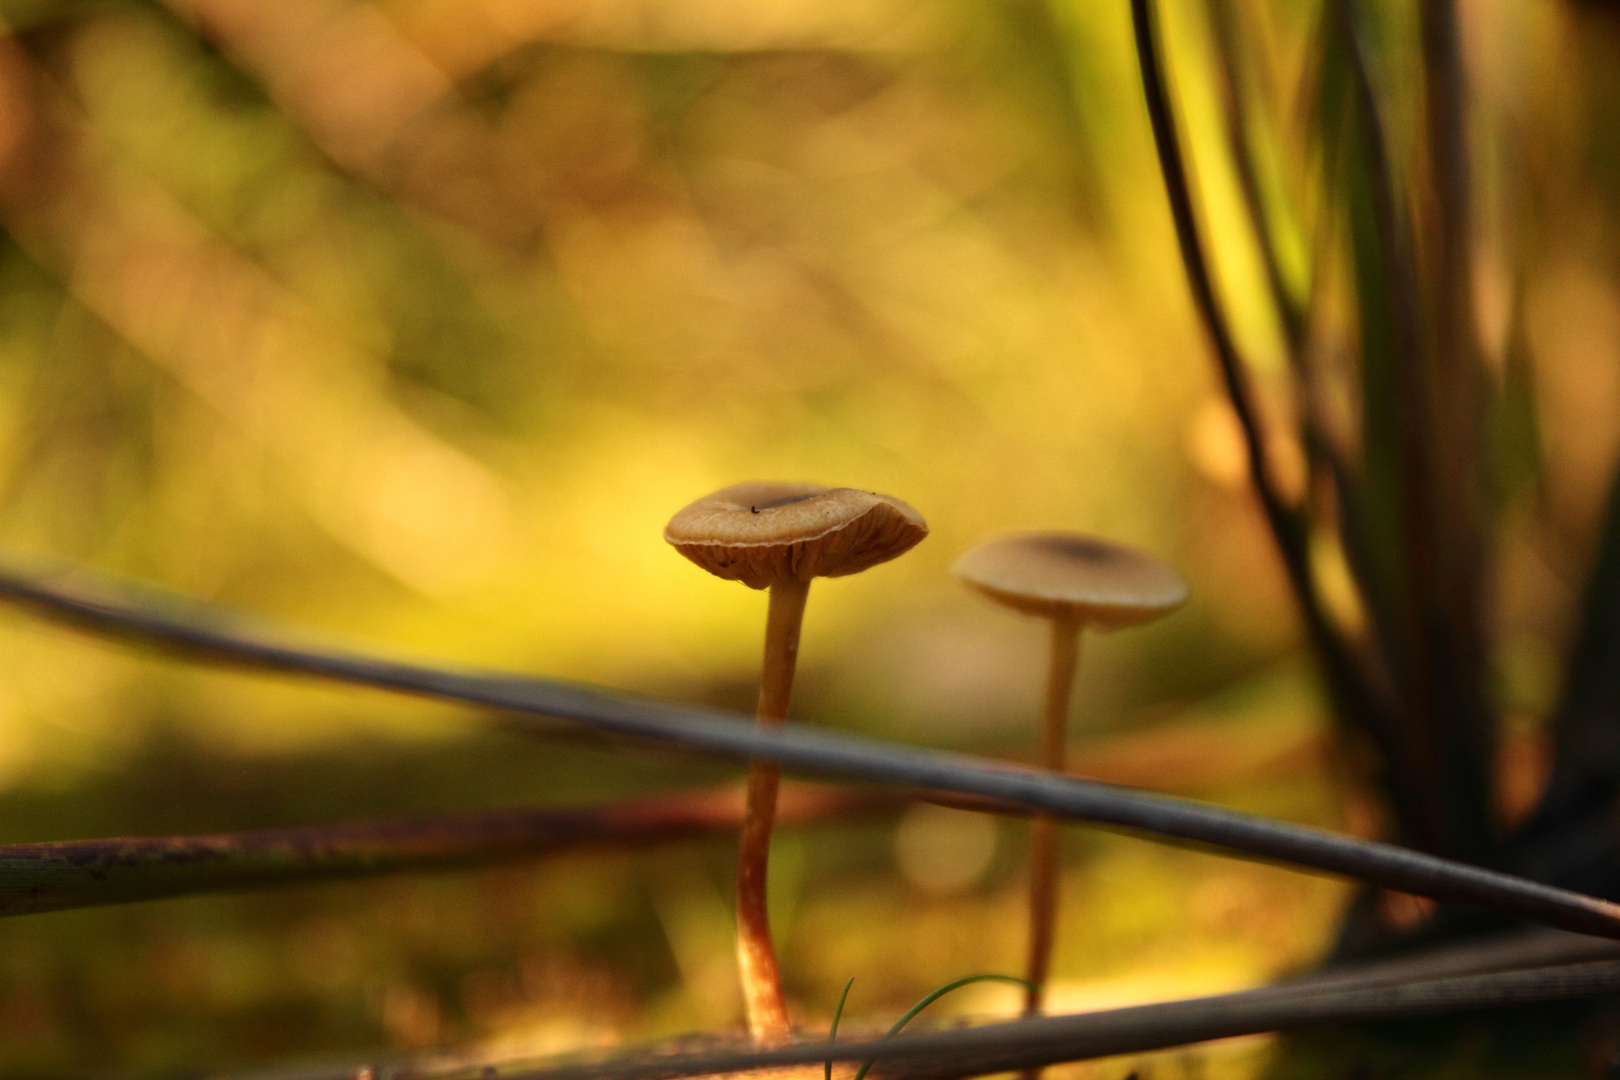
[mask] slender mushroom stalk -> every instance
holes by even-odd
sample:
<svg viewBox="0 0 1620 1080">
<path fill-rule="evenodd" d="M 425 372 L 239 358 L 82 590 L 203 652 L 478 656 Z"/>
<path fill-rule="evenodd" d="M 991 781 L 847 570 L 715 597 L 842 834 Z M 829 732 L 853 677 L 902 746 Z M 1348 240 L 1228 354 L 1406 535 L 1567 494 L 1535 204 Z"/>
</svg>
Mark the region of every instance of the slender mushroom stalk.
<svg viewBox="0 0 1620 1080">
<path fill-rule="evenodd" d="M 760 725 L 777 725 L 787 718 L 805 604 L 813 577 L 850 575 L 903 554 L 927 535 L 927 526 L 914 509 L 894 498 L 856 490 L 804 484 L 753 482 L 731 486 L 688 505 L 672 518 L 663 535 L 683 555 L 715 575 L 770 592 L 758 719 Z M 750 765 L 747 801 L 739 850 L 737 881 L 738 957 L 746 1013 L 752 1040 L 763 1046 L 785 1043 L 791 1035 L 766 910 L 766 882 L 770 836 L 775 812 L 778 772 L 776 766 L 757 761 Z"/>
<path fill-rule="evenodd" d="M 1029 943 L 1026 971 L 1025 1014 L 1032 1015 L 1041 1009 L 1055 929 L 1057 890 L 1057 822 L 1047 815 L 1038 815 L 1032 820 Z M 1079 663 L 1080 620 L 1060 614 L 1051 619 L 1049 663 L 1042 719 L 1040 766 L 1059 773 L 1066 769 L 1066 729 L 1075 674 Z"/>
<path fill-rule="evenodd" d="M 1173 570 L 1145 554 L 1095 538 L 1069 533 L 1021 533 L 994 539 L 964 555 L 953 570 L 967 584 L 1002 604 L 1051 620 L 1051 643 L 1042 722 L 1040 762 L 1043 768 L 1062 772 L 1065 767 L 1066 725 L 1078 662 L 1081 632 L 1088 626 L 1108 630 L 1148 621 L 1180 605 L 1187 597 L 1187 585 Z M 1041 1012 L 1055 930 L 1057 895 L 1056 822 L 1038 814 L 1032 824 L 1029 942 L 1025 1015 Z"/>
<path fill-rule="evenodd" d="M 769 1044 L 785 1040 L 789 1028 L 765 904 L 769 846 L 777 800 L 779 769 L 773 764 L 756 761 L 749 766 L 746 809 L 739 848 L 737 883 L 738 960 L 751 1034 L 757 1042 Z M 762 680 L 756 719 L 762 725 L 777 725 L 787 717 L 796 663 L 802 619 L 809 588 L 808 582 L 783 581 L 770 586 Z"/>
</svg>

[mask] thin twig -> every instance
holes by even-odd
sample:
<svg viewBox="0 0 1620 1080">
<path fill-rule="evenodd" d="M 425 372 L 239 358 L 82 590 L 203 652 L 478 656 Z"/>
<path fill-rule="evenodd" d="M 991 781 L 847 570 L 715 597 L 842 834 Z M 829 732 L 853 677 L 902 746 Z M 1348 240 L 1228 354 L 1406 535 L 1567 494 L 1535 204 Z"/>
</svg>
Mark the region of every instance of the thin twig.
<svg viewBox="0 0 1620 1080">
<path fill-rule="evenodd" d="M 1475 936 L 1381 959 L 1342 967 L 1328 967 L 1290 981 L 1287 985 L 1314 989 L 1345 985 L 1390 985 L 1497 972 L 1564 965 L 1600 960 L 1620 960 L 1620 943 L 1541 927 L 1503 933 Z"/>
<path fill-rule="evenodd" d="M 1334 697 L 1376 740 L 1394 769 L 1399 769 L 1404 756 L 1399 751 L 1395 705 L 1366 672 L 1351 647 L 1326 614 L 1319 588 L 1310 570 L 1304 522 L 1286 504 L 1275 486 L 1262 419 L 1245 366 L 1218 302 L 1199 235 L 1188 175 L 1175 125 L 1152 0 L 1131 0 L 1136 49 L 1150 121 L 1182 259 L 1197 308 L 1212 342 L 1222 382 L 1239 421 L 1247 451 L 1251 479 L 1312 642 L 1322 662 Z"/>
<path fill-rule="evenodd" d="M 631 848 L 715 834 L 734 834 L 742 823 L 743 792 L 738 786 L 586 806 L 527 809 L 192 836 L 134 837 L 0 846 L 0 917 L 181 896 L 388 873 L 481 865 L 584 848 Z M 793 785 L 782 791 L 778 818 L 785 824 L 801 824 L 890 811 L 910 801 L 889 791 L 834 789 Z"/>
<path fill-rule="evenodd" d="M 1466 976 L 1555 968 L 1601 960 L 1620 960 L 1620 944 L 1557 931 L 1536 929 L 1431 948 L 1394 958 L 1317 973 L 1254 990 L 1220 996 L 1229 1002 L 1280 993 L 1291 995 L 1415 986 Z M 1088 1024 L 1097 1029 L 1110 1029 L 1130 1053 L 1168 1048 L 1165 1015 L 1174 1022 L 1179 1009 L 1208 1010 L 1210 1000 L 1170 1001 L 1153 1006 L 1158 1015 L 1120 1016 L 1118 1012 L 1063 1016 L 1052 1019 Z M 403 1057 L 373 1070 L 430 1080 L 469 1080 L 494 1073 L 508 1080 L 523 1076 L 556 1080 L 560 1068 L 579 1069 L 581 1061 L 545 1066 L 531 1061 L 496 1063 L 480 1057 L 469 1057 L 426 1068 Z M 653 1063 L 702 1074 L 713 1071 L 718 1054 L 727 1054 L 721 1064 L 735 1064 L 730 1048 L 676 1057 L 668 1050 L 652 1047 L 618 1051 L 588 1064 L 596 1071 L 592 1080 L 617 1080 L 629 1070 L 622 1080 L 654 1080 L 640 1070 Z M 299 1070 L 296 1080 L 352 1080 L 360 1067 L 351 1060 L 322 1069 Z M 237 1074 L 243 1080 L 295 1080 L 285 1069 Z M 901 1045 L 900 1056 L 885 1062 L 878 1075 L 894 1076 L 905 1068 L 907 1050 Z M 936 1058 L 932 1036 L 916 1036 L 924 1041 L 921 1057 Z M 1020 1028 L 1004 1024 L 1010 1044 L 1018 1039 Z M 832 1075 L 832 1061 L 823 1054 L 823 1075 Z M 836 1024 L 824 1046 L 836 1043 Z M 843 996 L 834 1018 L 842 1017 Z"/>
<path fill-rule="evenodd" d="M 512 675 L 481 675 L 345 652 L 301 648 L 239 630 L 217 608 L 181 615 L 172 602 L 163 610 L 90 596 L 11 573 L 0 573 L 0 599 L 98 634 L 165 646 L 191 656 L 260 669 L 307 674 L 421 696 L 485 706 L 509 712 L 505 722 L 517 730 L 536 731 L 533 716 L 566 719 L 604 733 L 731 759 L 764 758 L 801 773 L 982 797 L 1064 818 L 1222 850 L 1246 858 L 1323 871 L 1438 900 L 1472 905 L 1597 936 L 1620 938 L 1620 905 L 1385 843 L 1372 842 L 1186 800 L 1018 767 L 983 759 L 793 724 L 765 731 L 739 715 L 637 699 L 581 685 Z"/>
<path fill-rule="evenodd" d="M 1316 986 L 1286 983 L 1238 993 L 843 1044 L 833 1047 L 819 1040 L 768 1052 L 731 1052 L 618 1058 L 601 1062 L 500 1073 L 506 1080 L 658 1080 L 834 1061 L 876 1060 L 878 1074 L 891 1080 L 940 1080 L 1045 1066 L 1093 1058 L 1163 1049 L 1221 1038 L 1331 1024 L 1400 1019 L 1586 997 L 1620 990 L 1620 960 L 1611 959 L 1466 976 L 1392 983 L 1381 977 L 1347 978 Z"/>
</svg>

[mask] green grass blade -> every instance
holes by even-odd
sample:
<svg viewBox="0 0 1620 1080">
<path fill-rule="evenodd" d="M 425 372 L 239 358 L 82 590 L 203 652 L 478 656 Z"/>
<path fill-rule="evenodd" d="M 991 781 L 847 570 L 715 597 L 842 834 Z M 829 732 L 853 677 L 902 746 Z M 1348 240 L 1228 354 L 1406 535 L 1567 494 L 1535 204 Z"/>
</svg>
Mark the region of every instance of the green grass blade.
<svg viewBox="0 0 1620 1080">
<path fill-rule="evenodd" d="M 829 1044 L 835 1044 L 837 1031 L 846 1002 L 854 981 L 853 975 L 845 984 L 838 1000 L 830 1025 L 828 1039 Z M 832 1070 L 832 1060 L 829 1056 L 825 1063 L 825 1080 L 831 1080 Z"/>
<path fill-rule="evenodd" d="M 1015 983 L 1033 991 L 1033 984 L 1022 978 L 996 974 L 978 974 L 961 978 L 946 984 L 927 994 L 902 1015 L 889 1030 L 883 1038 L 891 1038 L 899 1033 L 918 1015 L 931 1004 L 957 989 L 971 984 L 988 981 L 997 981 Z M 866 1075 L 875 1063 L 875 1059 L 868 1059 L 860 1067 L 852 1080 L 865 1080 Z M 831 1065 L 829 1061 L 828 1065 L 829 1077 Z"/>
</svg>

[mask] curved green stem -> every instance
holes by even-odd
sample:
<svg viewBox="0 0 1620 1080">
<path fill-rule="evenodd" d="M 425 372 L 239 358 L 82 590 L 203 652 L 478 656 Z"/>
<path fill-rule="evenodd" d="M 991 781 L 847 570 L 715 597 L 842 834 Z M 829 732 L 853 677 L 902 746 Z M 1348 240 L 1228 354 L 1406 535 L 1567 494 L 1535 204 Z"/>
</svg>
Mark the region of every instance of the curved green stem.
<svg viewBox="0 0 1620 1080">
<path fill-rule="evenodd" d="M 844 1007 L 854 980 L 853 975 L 845 984 L 838 1001 L 830 1025 L 828 1040 L 829 1046 L 835 1043 L 838 1028 Z M 832 1074 L 832 1060 L 830 1056 L 825 1063 L 825 1080 L 831 1080 Z"/>
<path fill-rule="evenodd" d="M 935 1001 L 954 990 L 973 983 L 988 981 L 997 981 L 1013 983 L 1024 986 L 1027 990 L 1032 986 L 1027 980 L 1013 976 L 994 974 L 978 974 L 964 977 L 950 982 L 926 995 L 897 1020 L 884 1037 L 888 1038 L 896 1035 L 923 1010 Z M 852 1080 L 864 1080 L 876 1060 L 875 1059 L 864 1062 Z"/>
</svg>

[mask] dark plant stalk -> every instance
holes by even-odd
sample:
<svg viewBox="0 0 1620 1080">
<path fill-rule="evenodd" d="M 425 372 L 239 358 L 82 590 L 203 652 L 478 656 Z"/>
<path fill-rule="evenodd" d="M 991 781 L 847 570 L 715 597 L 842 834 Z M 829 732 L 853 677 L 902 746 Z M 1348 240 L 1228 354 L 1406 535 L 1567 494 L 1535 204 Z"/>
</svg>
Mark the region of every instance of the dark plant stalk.
<svg viewBox="0 0 1620 1080">
<path fill-rule="evenodd" d="M 1321 358 L 1312 355 L 1309 314 L 1327 298 L 1334 253 L 1336 224 L 1330 216 L 1318 222 L 1312 241 L 1311 293 L 1300 308 L 1301 351 L 1290 351 L 1289 361 L 1302 390 L 1305 446 L 1310 457 L 1324 466 L 1333 487 L 1334 529 L 1367 620 L 1368 639 L 1363 649 L 1368 675 L 1389 703 L 1399 704 L 1395 686 L 1404 631 L 1392 573 L 1380 557 L 1375 538 L 1378 506 L 1365 445 L 1358 460 L 1352 460 L 1351 447 L 1329 421 Z M 1325 108 L 1333 29 L 1343 23 L 1330 4 L 1317 14 L 1318 28 L 1302 82 L 1310 89 L 1300 98 L 1297 124 L 1306 125 L 1305 116 L 1317 115 L 1322 132 L 1339 126 L 1340 115 Z M 1213 3 L 1222 63 L 1229 72 L 1244 71 L 1233 22 L 1233 5 Z M 1356 183 L 1328 164 L 1322 177 L 1324 201 L 1330 204 L 1354 192 Z M 1368 379 L 1368 339 L 1363 336 L 1362 382 Z M 1405 793 L 1388 793 L 1397 805 L 1411 800 Z M 1384 786 L 1393 788 L 1394 772 L 1386 767 Z M 1244 180 L 1244 189 L 1259 194 L 1257 185 Z"/>
<path fill-rule="evenodd" d="M 1620 785 L 1620 741 L 1615 738 L 1620 725 L 1620 476 L 1617 472 L 1608 492 L 1593 561 L 1583 590 L 1578 631 L 1570 654 L 1560 700 L 1550 722 L 1555 742 L 1554 770 L 1535 812 L 1521 831 L 1533 841 L 1554 831 L 1562 824 L 1580 818 L 1597 818 L 1607 826 L 1611 799 Z"/>
<path fill-rule="evenodd" d="M 1223 850 L 1247 858 L 1322 871 L 1445 902 L 1463 903 L 1598 936 L 1620 938 L 1620 905 L 1389 844 L 1363 840 L 1190 801 L 981 759 L 788 723 L 768 730 L 733 714 L 631 698 L 581 685 L 510 675 L 479 675 L 343 652 L 314 650 L 278 643 L 232 628 L 219 610 L 188 616 L 162 611 L 85 595 L 0 571 L 0 602 L 11 602 L 86 631 L 169 647 L 192 656 L 266 670 L 291 671 L 416 695 L 490 707 L 511 713 L 504 721 L 516 731 L 551 733 L 533 717 L 564 718 L 602 733 L 732 759 L 762 758 L 804 773 L 987 798 L 1030 811 Z"/>
<path fill-rule="evenodd" d="M 1391 984 L 1381 978 L 1341 980 L 1320 986 L 1282 984 L 1244 992 L 1063 1016 L 1031 1018 L 970 1028 L 848 1043 L 832 1048 L 820 1040 L 771 1051 L 645 1056 L 503 1074 L 513 1080 L 655 1080 L 816 1063 L 827 1060 L 875 1060 L 877 1075 L 895 1080 L 945 1080 L 1167 1048 L 1227 1037 L 1332 1024 L 1386 1020 L 1523 1005 L 1611 993 L 1620 988 L 1620 959 L 1579 963 Z"/>
<path fill-rule="evenodd" d="M 1177 237 L 1179 249 L 1198 313 L 1211 339 L 1221 379 L 1240 423 L 1255 489 L 1303 608 L 1319 609 L 1315 587 L 1308 574 L 1296 524 L 1274 484 L 1268 446 L 1247 371 L 1216 298 L 1208 263 L 1200 240 L 1188 175 L 1177 132 L 1162 60 L 1156 17 L 1151 0 L 1131 0 L 1136 48 L 1150 121 Z"/>
<path fill-rule="evenodd" d="M 1198 312 L 1211 340 L 1222 382 L 1241 427 L 1253 485 L 1310 638 L 1321 661 L 1334 701 L 1379 744 L 1392 771 L 1399 774 L 1404 760 L 1396 722 L 1398 708 L 1367 671 L 1348 642 L 1328 617 L 1308 561 L 1307 532 L 1302 518 L 1285 504 L 1275 485 L 1263 423 L 1248 374 L 1218 302 L 1199 234 L 1187 170 L 1176 130 L 1152 0 L 1131 0 L 1135 42 L 1147 107 L 1183 263 Z M 1413 781 L 1401 774 L 1393 783 L 1397 793 L 1412 791 Z"/>
<path fill-rule="evenodd" d="M 1363 467 L 1377 493 L 1368 503 L 1368 521 L 1379 520 L 1381 560 L 1357 559 L 1364 591 L 1368 594 L 1389 649 L 1388 672 L 1397 688 L 1399 727 L 1383 756 L 1389 768 L 1386 779 L 1400 839 L 1430 851 L 1443 849 L 1445 814 L 1435 780 L 1436 750 L 1428 691 L 1428 640 L 1421 624 L 1429 574 L 1429 487 L 1422 321 L 1413 239 L 1394 176 L 1360 8 L 1350 0 L 1334 0 L 1324 11 L 1323 39 L 1338 43 L 1342 66 L 1349 174 L 1344 187 L 1355 251 L 1357 298 L 1361 313 L 1361 387 L 1363 423 Z"/>
<path fill-rule="evenodd" d="M 1433 370 L 1428 423 L 1433 433 L 1432 541 L 1435 546 L 1427 628 L 1431 639 L 1431 669 L 1447 816 L 1448 853 L 1465 858 L 1490 859 L 1498 848 L 1493 782 L 1498 719 L 1489 700 L 1485 608 L 1488 553 L 1483 437 L 1486 387 L 1476 332 L 1473 287 L 1473 186 L 1468 149 L 1469 99 L 1455 0 L 1426 0 L 1420 7 L 1432 214 L 1426 279 L 1432 281 Z"/>
<path fill-rule="evenodd" d="M 198 894 L 398 872 L 462 867 L 548 855 L 583 848 L 629 848 L 734 832 L 741 823 L 741 791 L 730 785 L 723 788 L 644 798 L 593 806 L 515 810 L 193 836 L 133 837 L 0 846 L 0 917 Z M 784 823 L 801 824 L 893 810 L 904 803 L 892 793 L 792 786 L 783 792 L 779 816 Z"/>
<path fill-rule="evenodd" d="M 1364 16 L 1356 0 L 1337 0 L 1357 105 L 1358 133 L 1371 177 L 1372 211 L 1383 257 L 1388 308 L 1392 314 L 1393 371 L 1395 375 L 1392 403 L 1400 461 L 1401 574 L 1405 588 L 1405 627 L 1395 659 L 1395 672 L 1406 697 L 1403 756 L 1413 777 L 1429 777 L 1403 816 L 1409 840 L 1428 852 L 1448 851 L 1445 797 L 1438 783 L 1444 767 L 1432 676 L 1432 641 L 1429 596 L 1434 576 L 1434 485 L 1429 440 L 1429 403 L 1422 313 L 1413 240 L 1400 199 L 1372 72 Z"/>
<path fill-rule="evenodd" d="M 1425 71 L 1430 100 L 1428 135 L 1440 187 L 1433 197 L 1441 223 L 1430 243 L 1436 257 L 1427 275 L 1436 278 L 1434 334 L 1426 328 L 1415 238 L 1400 194 L 1372 70 L 1365 17 L 1357 0 L 1337 0 L 1356 101 L 1357 132 L 1371 175 L 1372 211 L 1386 265 L 1386 298 L 1391 313 L 1395 380 L 1394 407 L 1400 452 L 1403 564 L 1407 626 L 1398 673 L 1407 697 L 1404 748 L 1410 773 L 1423 778 L 1408 824 L 1418 845 L 1473 861 L 1492 861 L 1494 848 L 1490 787 L 1493 721 L 1483 699 L 1484 650 L 1479 602 L 1482 543 L 1479 532 L 1477 389 L 1467 373 L 1472 361 L 1467 269 L 1467 162 L 1462 140 L 1463 104 L 1454 12 L 1442 1 L 1424 6 Z"/>
<path fill-rule="evenodd" d="M 1256 166 L 1249 127 L 1247 97 L 1239 80 L 1245 65 L 1240 48 L 1236 4 L 1216 2 L 1209 5 L 1214 43 L 1214 66 L 1224 108 L 1227 141 L 1249 223 L 1259 251 L 1269 294 L 1281 328 L 1287 362 L 1299 388 L 1304 445 L 1309 457 L 1327 467 L 1341 506 L 1356 507 L 1362 499 L 1357 478 L 1322 418 L 1322 393 L 1317 372 L 1308 355 L 1308 320 L 1305 306 L 1293 295 L 1284 278 L 1277 239 L 1267 209 Z"/>
<path fill-rule="evenodd" d="M 1425 380 L 1423 315 L 1414 243 L 1389 154 L 1386 128 L 1373 74 L 1363 13 L 1355 0 L 1336 0 L 1334 8 L 1345 47 L 1354 98 L 1355 138 L 1366 159 L 1377 245 L 1385 264 L 1384 300 L 1392 314 L 1391 343 L 1397 382 L 1392 404 L 1398 420 L 1398 436 L 1402 470 L 1403 521 L 1405 526 L 1407 593 L 1409 598 L 1424 594 L 1432 547 L 1427 536 L 1431 478 L 1425 404 L 1430 394 Z M 1422 670 L 1424 636 L 1416 631 L 1416 616 L 1409 616 L 1408 638 L 1401 643 L 1409 655 L 1404 658 L 1406 670 Z"/>
<path fill-rule="evenodd" d="M 1306 307 L 1292 294 L 1284 278 L 1276 236 L 1266 206 L 1255 162 L 1248 120 L 1248 100 L 1239 79 L 1245 69 L 1235 4 L 1217 1 L 1209 5 L 1214 44 L 1214 67 L 1223 100 L 1228 150 L 1233 160 L 1245 209 L 1262 259 L 1267 286 L 1283 335 L 1286 357 L 1297 386 L 1304 448 L 1314 472 L 1323 468 L 1331 481 L 1339 522 L 1338 533 L 1371 623 L 1365 663 L 1381 674 L 1371 677 L 1373 682 L 1386 681 L 1391 668 L 1388 620 L 1381 604 L 1365 589 L 1367 558 L 1356 542 L 1364 533 L 1366 495 L 1361 480 L 1323 418 L 1323 391 L 1317 368 L 1308 354 L 1309 322 Z"/>
</svg>

